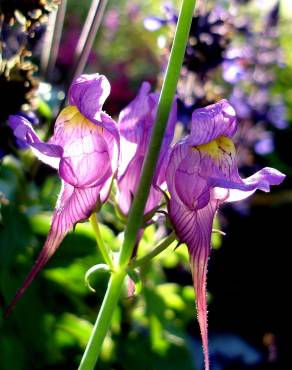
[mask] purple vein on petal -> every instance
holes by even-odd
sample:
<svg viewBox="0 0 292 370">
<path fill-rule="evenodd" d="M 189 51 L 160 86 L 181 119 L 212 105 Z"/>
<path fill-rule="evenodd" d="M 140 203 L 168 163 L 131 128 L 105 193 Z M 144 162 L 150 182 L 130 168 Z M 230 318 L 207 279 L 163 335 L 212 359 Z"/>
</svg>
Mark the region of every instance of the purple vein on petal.
<svg viewBox="0 0 292 370">
<path fill-rule="evenodd" d="M 209 370 L 208 330 L 207 323 L 207 308 L 206 293 L 207 295 L 206 284 L 207 268 L 208 260 L 211 248 L 211 235 L 213 220 L 217 207 L 218 201 L 212 201 L 205 207 L 195 212 L 194 212 L 179 204 L 175 200 L 170 200 L 169 209 L 171 218 L 175 227 L 176 233 L 180 241 L 186 243 L 189 249 L 190 259 L 196 297 L 197 313 L 201 334 L 204 353 L 205 369 Z"/>
</svg>

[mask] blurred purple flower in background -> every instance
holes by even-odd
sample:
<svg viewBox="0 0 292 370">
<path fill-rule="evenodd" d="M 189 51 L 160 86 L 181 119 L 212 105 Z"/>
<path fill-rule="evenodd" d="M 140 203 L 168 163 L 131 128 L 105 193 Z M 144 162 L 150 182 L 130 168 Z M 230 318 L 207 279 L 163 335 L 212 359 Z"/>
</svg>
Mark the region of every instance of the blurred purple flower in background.
<svg viewBox="0 0 292 370">
<path fill-rule="evenodd" d="M 120 24 L 120 16 L 119 12 L 115 9 L 110 9 L 106 14 L 104 21 L 104 23 L 108 30 L 112 31 L 114 33 L 117 31 Z"/>
<path fill-rule="evenodd" d="M 149 16 L 144 19 L 144 27 L 148 30 L 153 32 L 156 31 L 165 25 L 176 25 L 178 18 L 176 11 L 172 3 L 170 2 L 165 2 L 162 7 L 163 12 L 165 17 Z"/>
<path fill-rule="evenodd" d="M 207 264 L 209 257 L 213 219 L 218 208 L 223 202 L 231 202 L 245 199 L 259 189 L 266 192 L 270 191 L 270 185 L 279 185 L 283 180 L 285 175 L 275 169 L 267 167 L 244 180 L 240 178 L 237 167 L 235 146 L 231 140 L 237 129 L 236 115 L 232 106 L 226 100 L 222 100 L 216 104 L 193 111 L 191 134 L 175 145 L 171 153 L 166 172 L 166 179 L 171 199 L 168 205 L 169 215 L 180 241 L 187 244 L 189 252 L 196 296 L 197 310 L 205 357 L 205 369 L 209 370 L 207 320 L 206 287 Z"/>
<path fill-rule="evenodd" d="M 274 151 L 274 131 L 287 128 L 287 113 L 283 97 L 274 94 L 272 88 L 276 80 L 275 67 L 280 68 L 284 65 L 282 52 L 278 38 L 279 34 L 279 2 L 278 0 L 262 19 L 259 28 L 252 22 L 252 18 L 242 12 L 243 8 L 236 2 L 230 5 L 224 4 L 211 7 L 204 7 L 199 5 L 197 14 L 193 18 L 189 39 L 180 78 L 177 89 L 178 103 L 178 121 L 183 124 L 184 130 L 188 132 L 193 110 L 215 103 L 224 97 L 228 96 L 240 122 L 240 128 L 234 140 L 238 147 L 238 156 L 239 166 L 254 166 L 256 155 L 264 156 L 270 154 Z M 157 25 L 171 24 L 166 17 L 159 19 L 155 17 L 147 17 L 144 26 L 149 29 L 147 25 L 149 19 Z M 176 13 L 172 7 L 172 13 Z"/>
<path fill-rule="evenodd" d="M 223 69 L 223 79 L 227 82 L 231 84 L 235 84 L 238 82 L 248 78 L 247 66 L 251 63 L 252 50 L 249 46 L 243 47 L 229 47 L 226 51 L 224 56 L 224 60 L 222 65 Z"/>
<path fill-rule="evenodd" d="M 50 231 L 44 246 L 33 268 L 26 278 L 7 310 L 8 314 L 38 273 L 57 249 L 65 236 L 76 223 L 89 217 L 92 211 L 98 206 L 105 202 L 109 194 L 113 177 L 116 173 L 118 163 L 119 137 L 116 123 L 101 109 L 110 92 L 110 85 L 105 76 L 95 74 L 93 75 L 82 75 L 73 82 L 69 91 L 69 106 L 62 110 L 55 124 L 54 134 L 47 143 L 42 142 L 35 133 L 28 120 L 21 116 L 10 116 L 9 121 L 18 140 L 30 146 L 34 153 L 40 160 L 58 170 L 60 176 L 62 180 L 62 186 L 53 215 Z"/>
<path fill-rule="evenodd" d="M 277 1 L 274 6 L 266 15 L 263 19 L 260 32 L 250 32 L 244 35 L 243 39 L 235 39 L 226 52 L 223 67 L 223 79 L 234 86 L 230 94 L 230 101 L 234 108 L 240 121 L 240 129 L 234 140 L 238 147 L 240 166 L 252 166 L 254 161 L 253 154 L 266 155 L 274 152 L 274 132 L 278 130 L 286 129 L 288 125 L 287 120 L 287 113 L 283 98 L 273 93 L 272 88 L 276 80 L 275 67 L 280 68 L 284 67 L 282 51 L 278 41 L 279 32 L 278 28 L 279 18 L 279 1 Z M 252 30 L 251 26 L 248 27 Z"/>
</svg>

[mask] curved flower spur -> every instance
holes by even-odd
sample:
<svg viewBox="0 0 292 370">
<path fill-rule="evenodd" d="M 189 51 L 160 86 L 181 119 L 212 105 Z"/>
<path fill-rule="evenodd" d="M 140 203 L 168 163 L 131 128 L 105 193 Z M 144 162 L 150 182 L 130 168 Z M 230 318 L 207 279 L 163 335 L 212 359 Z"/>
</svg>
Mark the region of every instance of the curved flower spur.
<svg viewBox="0 0 292 370">
<path fill-rule="evenodd" d="M 56 121 L 53 135 L 47 143 L 42 142 L 33 130 L 29 122 L 21 116 L 10 116 L 9 123 L 17 139 L 30 146 L 36 156 L 45 163 L 57 169 L 62 180 L 62 186 L 53 215 L 49 234 L 42 250 L 32 269 L 6 311 L 5 316 L 7 316 L 36 276 L 59 246 L 65 236 L 76 223 L 89 217 L 92 211 L 106 201 L 111 189 L 112 180 L 117 171 L 119 151 L 119 135 L 116 123 L 109 115 L 102 111 L 102 107 L 110 92 L 110 85 L 105 76 L 96 74 L 92 75 L 82 75 L 72 82 L 69 92 L 69 106 L 62 110 Z"/>
<path fill-rule="evenodd" d="M 174 146 L 172 150 L 166 172 L 166 179 L 170 196 L 168 207 L 169 215 L 179 240 L 188 246 L 195 291 L 196 295 L 197 313 L 202 338 L 205 361 L 205 369 L 209 370 L 207 319 L 206 286 L 207 265 L 211 247 L 211 237 L 213 220 L 218 207 L 224 202 L 241 200 L 249 196 L 258 189 L 266 192 L 270 191 L 270 185 L 279 185 L 285 177 L 282 173 L 272 168 L 264 168 L 246 179 L 241 179 L 238 173 L 235 148 L 231 139 L 237 130 L 236 115 L 234 109 L 225 99 L 217 103 L 193 112 L 191 134 Z"/>
</svg>

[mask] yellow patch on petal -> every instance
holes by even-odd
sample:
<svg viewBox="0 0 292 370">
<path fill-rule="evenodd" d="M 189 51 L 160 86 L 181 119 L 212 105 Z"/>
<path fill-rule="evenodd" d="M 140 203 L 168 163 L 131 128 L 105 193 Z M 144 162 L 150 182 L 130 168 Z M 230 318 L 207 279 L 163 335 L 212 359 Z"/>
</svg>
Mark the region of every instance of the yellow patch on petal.
<svg viewBox="0 0 292 370">
<path fill-rule="evenodd" d="M 103 128 L 97 125 L 96 125 L 89 120 L 80 112 L 76 106 L 72 106 L 68 105 L 70 106 L 65 107 L 60 113 L 58 117 L 58 121 L 65 122 L 66 122 L 66 129 L 75 128 L 73 127 L 80 126 L 78 127 L 85 125 L 89 128 L 92 128 L 96 130 L 101 133 L 103 132 Z"/>
<path fill-rule="evenodd" d="M 219 160 L 222 155 L 222 154 L 226 154 L 230 156 L 235 156 L 236 152 L 234 144 L 231 139 L 225 136 L 221 136 L 216 139 L 206 144 L 199 145 L 195 147 L 199 151 L 207 154 L 216 160 Z"/>
</svg>

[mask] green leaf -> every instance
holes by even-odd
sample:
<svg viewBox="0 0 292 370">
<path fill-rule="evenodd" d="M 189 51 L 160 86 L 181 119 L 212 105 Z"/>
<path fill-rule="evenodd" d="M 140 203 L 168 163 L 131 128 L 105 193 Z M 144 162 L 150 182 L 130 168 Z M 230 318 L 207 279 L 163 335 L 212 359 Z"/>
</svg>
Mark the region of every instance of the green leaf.
<svg viewBox="0 0 292 370">
<path fill-rule="evenodd" d="M 60 319 L 56 323 L 56 335 L 59 341 L 61 341 L 60 345 L 62 345 L 77 342 L 80 347 L 85 348 L 90 336 L 93 326 L 89 321 L 80 318 L 72 314 L 66 313 L 60 317 Z"/>
<path fill-rule="evenodd" d="M 181 290 L 178 284 L 172 283 L 164 283 L 166 284 L 161 284 L 156 287 L 156 291 L 162 298 L 167 306 L 175 310 L 179 311 L 183 311 L 185 308 L 185 303 L 181 296 Z"/>
</svg>

